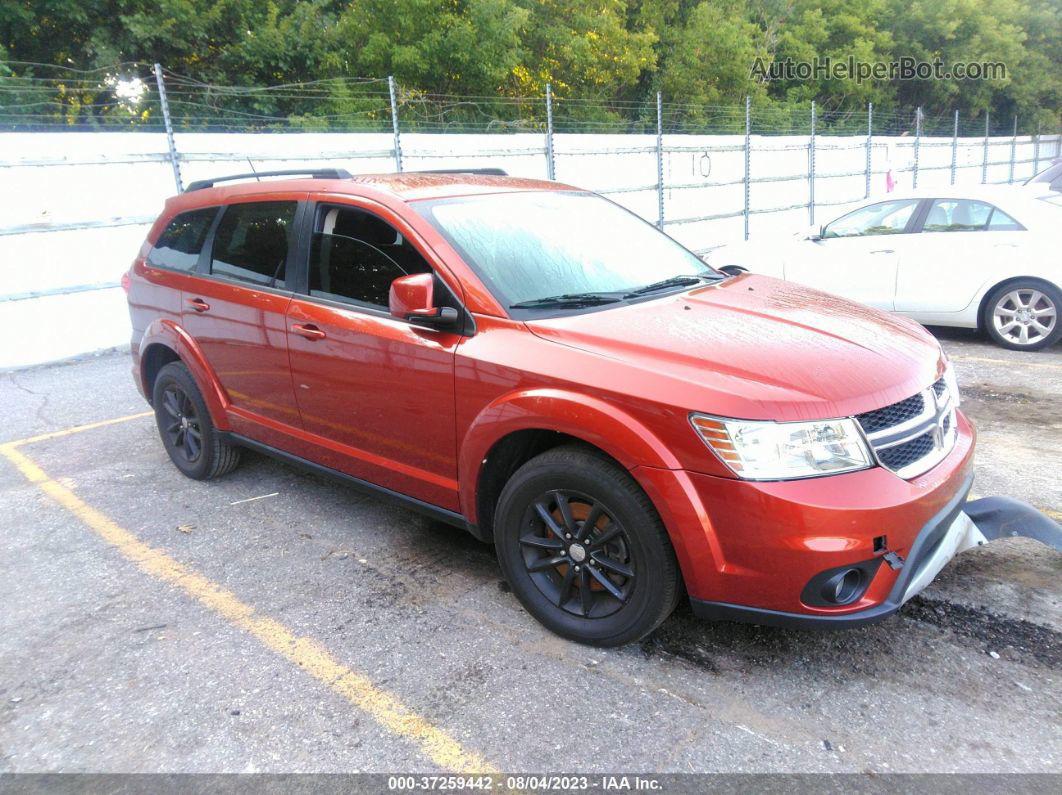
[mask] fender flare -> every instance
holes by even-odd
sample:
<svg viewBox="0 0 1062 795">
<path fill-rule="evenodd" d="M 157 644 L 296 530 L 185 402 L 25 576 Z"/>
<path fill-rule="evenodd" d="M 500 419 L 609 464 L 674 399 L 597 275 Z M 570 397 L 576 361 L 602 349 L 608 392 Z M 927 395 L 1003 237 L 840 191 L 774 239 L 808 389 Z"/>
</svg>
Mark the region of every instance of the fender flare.
<svg viewBox="0 0 1062 795">
<path fill-rule="evenodd" d="M 144 332 L 139 345 L 141 376 L 143 384 L 143 369 L 146 358 L 144 354 L 151 345 L 159 344 L 173 350 L 191 373 L 202 394 L 215 427 L 223 431 L 232 431 L 228 418 L 227 409 L 231 403 L 198 344 L 184 329 L 170 319 L 163 318 L 153 321 Z"/>
<path fill-rule="evenodd" d="M 477 490 L 484 462 L 491 450 L 498 441 L 514 432 L 529 430 L 542 430 L 564 433 L 598 448 L 613 458 L 629 471 L 641 465 L 665 469 L 681 469 L 680 463 L 666 445 L 638 420 L 615 406 L 597 398 L 556 388 L 537 388 L 511 392 L 496 399 L 482 410 L 471 423 L 465 435 L 459 455 L 458 476 L 463 514 L 474 524 L 477 520 Z"/>
</svg>

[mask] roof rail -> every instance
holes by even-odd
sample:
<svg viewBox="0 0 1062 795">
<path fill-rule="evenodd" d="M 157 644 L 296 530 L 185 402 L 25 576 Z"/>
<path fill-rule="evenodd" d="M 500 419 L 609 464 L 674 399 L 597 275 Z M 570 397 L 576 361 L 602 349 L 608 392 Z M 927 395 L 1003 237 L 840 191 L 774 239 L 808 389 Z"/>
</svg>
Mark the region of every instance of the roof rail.
<svg viewBox="0 0 1062 795">
<path fill-rule="evenodd" d="M 437 169 L 421 170 L 407 173 L 438 174 L 468 174 L 483 175 L 508 176 L 507 172 L 500 168 L 457 168 L 453 169 Z"/>
<path fill-rule="evenodd" d="M 194 181 L 188 185 L 185 192 L 190 192 L 211 187 L 220 182 L 242 179 L 249 179 L 270 176 L 307 176 L 317 179 L 349 179 L 352 175 L 344 169 L 329 168 L 331 169 L 305 169 L 265 171 L 238 174 L 204 180 Z"/>
</svg>

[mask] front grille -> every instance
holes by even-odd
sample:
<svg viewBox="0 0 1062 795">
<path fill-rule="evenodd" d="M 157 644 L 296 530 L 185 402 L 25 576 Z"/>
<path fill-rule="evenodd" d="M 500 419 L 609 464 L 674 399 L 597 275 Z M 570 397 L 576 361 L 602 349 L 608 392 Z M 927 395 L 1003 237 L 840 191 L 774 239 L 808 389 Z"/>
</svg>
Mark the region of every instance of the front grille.
<svg viewBox="0 0 1062 795">
<path fill-rule="evenodd" d="M 899 470 L 914 463 L 932 452 L 934 448 L 934 433 L 931 431 L 912 440 L 896 446 L 878 451 L 878 457 L 882 464 L 893 470 Z"/>
<path fill-rule="evenodd" d="M 895 426 L 912 419 L 923 413 L 925 409 L 924 395 L 920 393 L 899 402 L 883 408 L 857 415 L 856 418 L 863 428 L 865 433 L 870 434 Z"/>
<path fill-rule="evenodd" d="M 889 406 L 855 416 L 860 424 L 880 464 L 904 478 L 916 477 L 939 463 L 955 443 L 956 436 L 950 392 L 944 380 L 940 379 L 930 387 L 917 394 Z"/>
</svg>

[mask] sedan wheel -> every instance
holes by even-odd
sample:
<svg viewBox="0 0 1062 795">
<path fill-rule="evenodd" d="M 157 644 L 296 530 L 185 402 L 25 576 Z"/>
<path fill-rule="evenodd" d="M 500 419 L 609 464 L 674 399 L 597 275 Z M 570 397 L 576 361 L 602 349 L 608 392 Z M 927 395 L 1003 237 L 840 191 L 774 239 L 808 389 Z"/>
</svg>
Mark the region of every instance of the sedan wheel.
<svg viewBox="0 0 1062 795">
<path fill-rule="evenodd" d="M 1007 285 L 995 292 L 988 302 L 985 320 L 988 332 L 997 343 L 1009 348 L 1019 350 L 1036 350 L 1055 343 L 1062 331 L 1058 317 L 1062 301 L 1057 290 L 1046 284 L 1022 283 Z"/>
</svg>

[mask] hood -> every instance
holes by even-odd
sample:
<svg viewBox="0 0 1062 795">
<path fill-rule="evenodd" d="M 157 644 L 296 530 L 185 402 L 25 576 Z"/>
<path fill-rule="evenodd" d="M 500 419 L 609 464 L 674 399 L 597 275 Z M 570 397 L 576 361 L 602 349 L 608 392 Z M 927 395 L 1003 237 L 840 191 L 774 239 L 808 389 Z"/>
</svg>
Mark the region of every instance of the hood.
<svg viewBox="0 0 1062 795">
<path fill-rule="evenodd" d="M 745 274 L 721 283 L 635 304 L 526 323 L 533 333 L 544 339 L 624 363 L 615 376 L 623 381 L 599 386 L 698 411 L 738 418 L 788 420 L 819 419 L 856 414 L 900 401 L 933 383 L 943 371 L 945 359 L 938 343 L 919 324 L 820 291 L 759 275 Z"/>
</svg>

